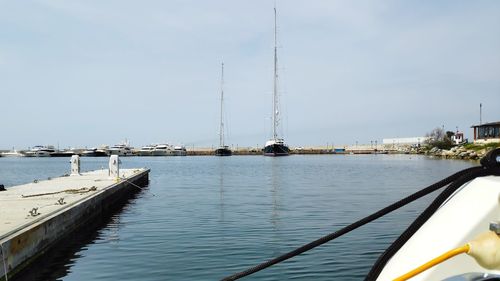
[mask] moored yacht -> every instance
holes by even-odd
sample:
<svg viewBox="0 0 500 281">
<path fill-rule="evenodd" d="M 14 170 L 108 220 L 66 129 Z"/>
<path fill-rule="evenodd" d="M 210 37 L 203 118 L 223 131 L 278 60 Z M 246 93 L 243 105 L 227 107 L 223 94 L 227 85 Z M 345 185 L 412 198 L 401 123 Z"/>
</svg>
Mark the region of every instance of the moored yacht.
<svg viewBox="0 0 500 281">
<path fill-rule="evenodd" d="M 45 146 L 37 145 L 25 152 L 25 156 L 30 157 L 49 157 L 52 155 L 50 154 L 55 152 L 55 150 L 54 146 L 50 145 Z"/>
<path fill-rule="evenodd" d="M 285 143 L 283 138 L 278 136 L 278 129 L 280 125 L 280 111 L 278 93 L 278 78 L 277 65 L 278 61 L 277 54 L 277 43 L 276 20 L 276 8 L 274 8 L 275 23 L 274 26 L 274 59 L 273 100 L 273 112 L 272 116 L 273 128 L 273 137 L 267 141 L 263 150 L 263 154 L 266 156 L 289 156 L 289 147 Z"/>
<path fill-rule="evenodd" d="M 272 139 L 268 141 L 267 141 L 265 145 L 263 153 L 267 156 L 288 156 L 289 154 L 289 147 L 285 144 L 283 139 Z"/>
<path fill-rule="evenodd" d="M 70 149 L 68 150 L 57 150 L 51 153 L 50 154 L 51 157 L 71 157 L 73 155 L 79 155 L 74 150 Z"/>
<path fill-rule="evenodd" d="M 91 157 L 105 157 L 109 155 L 106 147 L 102 148 L 93 148 L 87 149 L 82 152 L 82 156 Z"/>
<path fill-rule="evenodd" d="M 187 155 L 187 151 L 185 146 L 181 145 L 179 145 L 174 147 L 174 154 L 172 155 L 177 156 L 185 156 Z"/>
<path fill-rule="evenodd" d="M 142 148 L 138 150 L 137 153 L 140 156 L 152 156 L 155 149 L 155 145 L 149 145 L 145 146 L 141 147 Z"/>
<path fill-rule="evenodd" d="M 224 91 L 223 93 L 224 73 L 224 63 L 222 63 L 221 82 L 221 89 L 220 110 L 220 124 L 219 137 L 220 141 L 219 142 L 219 146 L 215 151 L 215 155 L 218 156 L 231 156 L 232 152 L 229 148 L 229 147 L 224 144 L 224 134 L 223 105 Z"/>
<path fill-rule="evenodd" d="M 215 151 L 215 155 L 218 156 L 231 156 L 232 154 L 232 153 L 231 149 L 227 146 L 219 146 Z"/>
<path fill-rule="evenodd" d="M 0 156 L 5 157 L 22 157 L 26 156 L 22 153 L 14 149 L 13 150 L 6 152 L 4 152 L 0 153 Z"/>
<path fill-rule="evenodd" d="M 116 145 L 115 145 L 110 148 L 109 149 L 109 154 L 111 155 L 128 156 L 132 156 L 133 154 L 132 148 L 129 146 L 129 142 L 127 141 L 124 142 Z"/>
<path fill-rule="evenodd" d="M 174 150 L 172 146 L 168 144 L 159 144 L 155 146 L 153 151 L 152 152 L 152 156 L 173 156 L 174 154 Z"/>
</svg>

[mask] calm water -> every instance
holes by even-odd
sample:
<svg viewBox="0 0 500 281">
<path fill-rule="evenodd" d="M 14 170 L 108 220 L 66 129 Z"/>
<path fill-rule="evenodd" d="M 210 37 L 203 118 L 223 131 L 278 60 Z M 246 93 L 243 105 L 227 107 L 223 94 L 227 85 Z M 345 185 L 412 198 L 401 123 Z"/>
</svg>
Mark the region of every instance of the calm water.
<svg viewBox="0 0 500 281">
<path fill-rule="evenodd" d="M 151 169 L 149 187 L 141 192 L 122 209 L 96 231 L 73 238 L 59 249 L 61 253 L 47 264 L 36 266 L 36 275 L 25 279 L 51 280 L 216 280 L 279 255 L 336 230 L 436 181 L 457 171 L 477 164 L 471 162 L 428 159 L 424 157 L 404 155 L 330 155 L 326 156 L 293 156 L 281 158 L 254 156 L 234 156 L 225 158 L 207 157 L 138 157 L 122 158 L 122 168 L 147 167 Z M 248 277 L 243 280 L 362 280 L 378 256 L 405 228 L 433 198 L 427 197 L 327 244 L 280 264 Z M 10 186 L 69 173 L 69 158 L 0 158 L 0 183 Z M 90 170 L 108 166 L 106 158 L 82 158 L 82 169 Z"/>
</svg>

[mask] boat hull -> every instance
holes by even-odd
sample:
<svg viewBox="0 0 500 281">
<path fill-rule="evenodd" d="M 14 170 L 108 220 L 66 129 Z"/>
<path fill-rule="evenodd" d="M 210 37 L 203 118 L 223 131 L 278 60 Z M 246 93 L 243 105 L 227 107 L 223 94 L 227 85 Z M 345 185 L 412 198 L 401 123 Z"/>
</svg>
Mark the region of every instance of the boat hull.
<svg viewBox="0 0 500 281">
<path fill-rule="evenodd" d="M 131 150 L 118 150 L 110 149 L 109 152 L 110 155 L 128 156 L 132 156 L 133 154 Z"/>
<path fill-rule="evenodd" d="M 25 155 L 21 153 L 17 152 L 3 152 L 5 153 L 0 153 L 0 157 L 24 157 Z"/>
<path fill-rule="evenodd" d="M 228 148 L 219 148 L 215 150 L 215 155 L 218 156 L 230 156 L 232 155 L 232 151 Z"/>
<path fill-rule="evenodd" d="M 50 152 L 44 151 L 29 151 L 25 153 L 26 158 L 27 157 L 51 157 Z"/>
<path fill-rule="evenodd" d="M 83 151 L 82 156 L 87 157 L 105 157 L 110 156 L 104 151 L 93 151 L 89 152 L 84 152 Z"/>
<path fill-rule="evenodd" d="M 50 153 L 50 157 L 70 157 L 74 155 L 78 155 L 77 153 L 71 152 L 52 152 L 54 153 Z"/>
<path fill-rule="evenodd" d="M 152 151 L 151 155 L 154 156 L 174 156 L 174 154 L 173 150 L 165 149 L 160 149 Z"/>
<path fill-rule="evenodd" d="M 263 155 L 264 154 L 266 156 L 288 156 L 289 154 L 289 147 L 283 144 L 271 144 L 264 147 Z"/>
<path fill-rule="evenodd" d="M 152 152 L 150 151 L 139 151 L 137 154 L 137 155 L 142 156 L 152 156 Z"/>
</svg>

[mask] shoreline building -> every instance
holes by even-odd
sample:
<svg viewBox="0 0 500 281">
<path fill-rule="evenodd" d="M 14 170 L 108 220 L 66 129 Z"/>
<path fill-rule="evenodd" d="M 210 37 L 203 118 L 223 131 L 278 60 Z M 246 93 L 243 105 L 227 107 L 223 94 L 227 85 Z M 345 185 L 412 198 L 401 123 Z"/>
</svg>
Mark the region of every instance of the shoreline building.
<svg viewBox="0 0 500 281">
<path fill-rule="evenodd" d="M 451 140 L 453 144 L 458 145 L 462 143 L 467 142 L 464 138 L 464 136 L 463 132 L 458 131 L 453 135 L 451 136 Z"/>
<path fill-rule="evenodd" d="M 496 122 L 493 122 L 470 126 L 474 129 L 474 143 L 483 143 L 500 142 L 500 121 Z"/>
</svg>

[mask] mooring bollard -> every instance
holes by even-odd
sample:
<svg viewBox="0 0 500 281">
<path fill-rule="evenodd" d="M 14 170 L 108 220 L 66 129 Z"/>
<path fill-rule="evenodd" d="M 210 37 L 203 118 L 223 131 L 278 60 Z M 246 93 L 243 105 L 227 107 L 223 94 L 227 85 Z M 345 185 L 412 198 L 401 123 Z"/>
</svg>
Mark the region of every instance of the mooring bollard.
<svg viewBox="0 0 500 281">
<path fill-rule="evenodd" d="M 80 174 L 80 156 L 78 155 L 73 155 L 71 158 L 71 176 L 79 176 Z"/>
<path fill-rule="evenodd" d="M 109 165 L 109 176 L 114 179 L 119 179 L 119 166 L 120 162 L 119 157 L 118 155 L 112 155 L 110 156 Z"/>
</svg>

